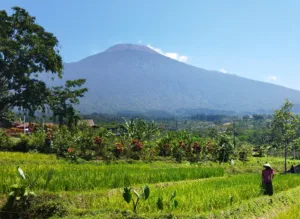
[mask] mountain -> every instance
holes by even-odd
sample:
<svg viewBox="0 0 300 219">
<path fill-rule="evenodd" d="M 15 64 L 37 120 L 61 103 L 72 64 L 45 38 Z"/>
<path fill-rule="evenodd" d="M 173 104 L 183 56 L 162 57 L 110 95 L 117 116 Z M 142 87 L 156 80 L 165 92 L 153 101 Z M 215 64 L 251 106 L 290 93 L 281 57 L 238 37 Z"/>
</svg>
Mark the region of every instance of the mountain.
<svg viewBox="0 0 300 219">
<path fill-rule="evenodd" d="M 296 104 L 300 104 L 300 91 L 295 90 L 272 84 L 248 79 L 234 75 L 226 74 L 216 71 L 210 71 L 192 66 L 166 57 L 145 46 L 129 44 L 120 44 L 112 47 L 101 53 L 86 58 L 77 62 L 69 63 L 65 63 L 64 79 L 87 78 L 86 86 L 90 90 L 81 101 L 79 109 L 82 113 L 142 113 L 172 115 L 188 115 L 209 112 L 217 112 L 233 114 L 236 113 L 269 113 L 283 104 L 285 98 Z"/>
</svg>

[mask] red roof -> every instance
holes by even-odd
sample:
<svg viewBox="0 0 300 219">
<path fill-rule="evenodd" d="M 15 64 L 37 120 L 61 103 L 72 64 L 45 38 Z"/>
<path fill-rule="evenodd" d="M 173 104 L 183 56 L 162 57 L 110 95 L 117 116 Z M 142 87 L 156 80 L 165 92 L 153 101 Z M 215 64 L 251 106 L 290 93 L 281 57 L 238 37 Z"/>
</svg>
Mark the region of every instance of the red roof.
<svg viewBox="0 0 300 219">
<path fill-rule="evenodd" d="M 23 127 L 28 128 L 29 126 L 29 122 L 24 122 L 26 123 L 21 124 L 15 127 L 18 128 L 25 128 Z"/>
</svg>

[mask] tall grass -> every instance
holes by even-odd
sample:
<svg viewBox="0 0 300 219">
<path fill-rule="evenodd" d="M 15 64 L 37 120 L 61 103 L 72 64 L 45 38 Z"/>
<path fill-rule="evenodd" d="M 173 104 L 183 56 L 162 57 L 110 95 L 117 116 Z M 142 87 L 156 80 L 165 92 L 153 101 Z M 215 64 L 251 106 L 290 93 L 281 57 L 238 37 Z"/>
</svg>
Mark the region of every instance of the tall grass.
<svg viewBox="0 0 300 219">
<path fill-rule="evenodd" d="M 133 165 L 127 164 L 103 165 L 89 164 L 84 164 L 80 165 L 64 163 L 65 164 L 31 164 L 25 163 L 21 166 L 28 177 L 34 178 L 39 177 L 35 186 L 36 190 L 41 189 L 54 192 L 61 191 L 82 191 L 115 188 L 126 186 L 135 185 L 144 183 L 149 184 L 161 182 L 177 181 L 189 179 L 194 179 L 214 177 L 224 175 L 224 170 L 221 168 L 205 168 L 194 166 L 178 167 L 168 166 L 151 168 L 151 165 L 141 165 L 141 167 L 137 164 Z M 4 193 L 9 190 L 9 186 L 18 180 L 17 170 L 17 165 L 10 165 L 1 165 L 0 174 L 0 193 Z M 50 170 L 55 172 L 52 179 L 47 186 L 45 186 L 48 173 Z"/>
<path fill-rule="evenodd" d="M 230 177 L 224 177 L 186 181 L 153 185 L 150 185 L 150 195 L 148 200 L 140 203 L 139 210 L 140 213 L 149 214 L 157 214 L 159 213 L 156 207 L 156 202 L 158 197 L 162 197 L 164 201 L 167 200 L 175 189 L 177 193 L 176 199 L 178 200 L 179 204 L 178 208 L 172 212 L 176 215 L 188 216 L 225 208 L 231 205 L 239 205 L 242 201 L 262 196 L 262 192 L 260 188 L 260 174 L 244 174 Z M 73 208 L 80 209 L 105 209 L 110 211 L 119 209 L 130 210 L 131 206 L 124 202 L 122 196 L 122 189 L 119 189 L 106 192 L 99 192 L 76 194 L 75 192 L 63 193 L 66 200 Z M 278 175 L 274 182 L 274 190 L 275 194 L 282 191 L 299 186 L 299 180 L 298 176 L 292 175 Z"/>
</svg>

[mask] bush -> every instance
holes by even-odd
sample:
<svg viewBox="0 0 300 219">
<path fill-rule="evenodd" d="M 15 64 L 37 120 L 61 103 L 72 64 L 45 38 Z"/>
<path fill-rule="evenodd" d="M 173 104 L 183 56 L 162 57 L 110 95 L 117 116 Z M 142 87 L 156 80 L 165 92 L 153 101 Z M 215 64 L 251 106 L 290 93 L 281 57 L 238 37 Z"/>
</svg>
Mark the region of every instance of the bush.
<svg viewBox="0 0 300 219">
<path fill-rule="evenodd" d="M 13 144 L 13 143 L 12 139 L 8 136 L 4 130 L 0 129 L 0 150 L 4 151 L 8 151 L 12 150 Z"/>
<path fill-rule="evenodd" d="M 54 216 L 61 217 L 67 215 L 67 211 L 65 206 L 58 196 L 50 194 L 42 194 L 40 195 L 27 197 L 26 201 L 21 201 L 15 202 L 13 206 L 9 208 L 6 205 L 2 210 L 2 214 L 1 212 L 0 218 L 22 219 L 41 218 L 49 218 Z"/>
<path fill-rule="evenodd" d="M 67 210 L 62 200 L 58 196 L 51 194 L 42 194 L 32 198 L 30 201 L 30 206 L 27 212 L 31 219 L 32 218 L 49 218 L 54 216 L 61 217 L 67 215 Z"/>
<path fill-rule="evenodd" d="M 16 144 L 13 148 L 14 151 L 23 152 L 28 152 L 29 150 L 29 136 L 27 135 L 21 134 L 19 135 L 20 141 L 16 143 Z"/>
<path fill-rule="evenodd" d="M 28 149 L 31 150 L 35 150 L 44 153 L 50 153 L 51 151 L 51 149 L 47 143 L 46 145 L 46 132 L 45 134 L 44 130 L 37 130 L 37 131 L 33 133 L 29 136 L 28 143 Z"/>
<path fill-rule="evenodd" d="M 242 144 L 239 148 L 238 150 L 239 160 L 244 161 L 244 162 L 248 160 L 248 159 L 252 154 L 252 149 L 253 147 L 251 145 L 247 144 Z"/>
</svg>

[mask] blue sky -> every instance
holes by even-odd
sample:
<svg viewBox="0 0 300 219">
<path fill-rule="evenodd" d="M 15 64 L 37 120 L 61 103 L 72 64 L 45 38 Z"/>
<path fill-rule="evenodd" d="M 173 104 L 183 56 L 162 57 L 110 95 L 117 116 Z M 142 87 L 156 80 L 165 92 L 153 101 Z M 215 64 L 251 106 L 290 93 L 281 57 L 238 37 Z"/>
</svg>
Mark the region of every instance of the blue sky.
<svg viewBox="0 0 300 219">
<path fill-rule="evenodd" d="M 258 0 L 245 1 L 237 0 L 188 0 L 184 1 L 176 0 L 55 0 L 48 1 L 33 0 L 0 0 L 0 10 L 9 10 L 13 6 L 20 6 L 29 11 L 46 30 L 54 33 L 60 41 L 61 51 L 65 62 L 77 61 L 87 56 L 100 52 L 117 43 L 130 43 L 150 45 L 163 53 L 192 65 L 211 70 L 218 70 L 257 80 L 273 83 L 300 90 L 300 76 L 298 72 L 300 68 L 300 1 Z"/>
</svg>

